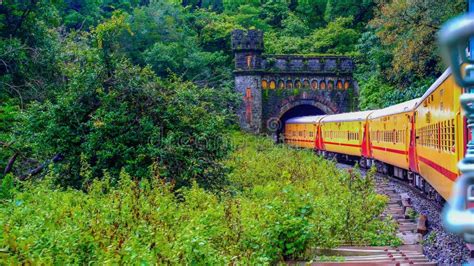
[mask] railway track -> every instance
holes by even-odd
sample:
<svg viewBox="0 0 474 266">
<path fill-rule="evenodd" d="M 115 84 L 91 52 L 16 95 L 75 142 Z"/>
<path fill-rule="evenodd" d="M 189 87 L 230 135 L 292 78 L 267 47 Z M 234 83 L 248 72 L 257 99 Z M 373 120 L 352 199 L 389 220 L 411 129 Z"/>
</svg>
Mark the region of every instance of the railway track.
<svg viewBox="0 0 474 266">
<path fill-rule="evenodd" d="M 403 245 L 396 247 L 362 247 L 352 246 L 340 247 L 330 251 L 342 260 L 336 264 L 357 265 L 437 265 L 437 263 L 432 261 L 423 253 L 422 239 L 422 233 L 426 233 L 427 229 L 421 221 L 419 225 L 413 214 L 413 209 L 409 195 L 405 193 L 399 193 L 380 175 L 376 175 L 375 181 L 377 193 L 387 196 L 389 200 L 386 208 L 382 215 L 381 219 L 388 219 L 391 217 L 398 225 L 398 229 L 397 236 L 402 240 Z M 317 262 L 316 265 L 334 265 L 334 262 Z M 351 168 L 348 165 L 338 164 L 339 168 Z"/>
<path fill-rule="evenodd" d="M 402 240 L 403 245 L 396 247 L 343 246 L 329 251 L 324 251 L 324 256 L 335 256 L 340 259 L 336 262 L 328 262 L 320 261 L 312 263 L 312 265 L 333 265 L 337 264 L 350 265 L 450 265 L 458 265 L 469 260 L 469 253 L 463 241 L 457 236 L 446 233 L 440 223 L 441 206 L 426 197 L 423 193 L 399 180 L 379 174 L 375 178 L 377 193 L 385 195 L 390 199 L 381 218 L 384 219 L 390 216 L 398 225 L 397 236 Z M 353 166 L 337 163 L 338 167 L 342 169 L 349 169 Z M 366 173 L 365 169 L 361 169 L 362 173 Z"/>
</svg>

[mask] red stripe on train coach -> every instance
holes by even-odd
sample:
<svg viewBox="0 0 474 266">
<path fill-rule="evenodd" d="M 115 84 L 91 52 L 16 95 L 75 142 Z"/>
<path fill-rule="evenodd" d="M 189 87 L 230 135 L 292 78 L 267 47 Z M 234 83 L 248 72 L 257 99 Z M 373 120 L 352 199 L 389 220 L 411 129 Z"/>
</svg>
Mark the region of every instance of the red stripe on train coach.
<svg viewBox="0 0 474 266">
<path fill-rule="evenodd" d="M 356 147 L 361 147 L 361 145 L 355 144 L 348 144 L 344 143 L 330 142 L 324 141 L 324 144 L 337 145 L 341 146 Z"/>
<path fill-rule="evenodd" d="M 404 155 L 408 154 L 408 151 L 399 150 L 395 149 L 388 148 L 375 146 L 372 146 L 373 149 L 375 149 L 388 152 L 400 154 Z"/>
<path fill-rule="evenodd" d="M 453 172 L 430 160 L 421 156 L 418 156 L 418 159 L 422 162 L 426 164 L 437 171 L 438 172 L 453 181 L 456 181 L 458 174 Z"/>
</svg>

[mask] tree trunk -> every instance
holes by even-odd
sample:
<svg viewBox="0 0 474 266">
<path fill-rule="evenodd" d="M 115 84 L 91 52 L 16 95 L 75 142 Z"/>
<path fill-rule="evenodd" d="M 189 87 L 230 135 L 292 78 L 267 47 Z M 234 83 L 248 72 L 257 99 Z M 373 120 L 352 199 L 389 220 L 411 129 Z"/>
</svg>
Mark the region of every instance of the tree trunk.
<svg viewBox="0 0 474 266">
<path fill-rule="evenodd" d="M 8 174 L 12 169 L 15 162 L 19 154 L 20 153 L 16 152 L 14 154 L 9 160 L 4 170 L 4 175 Z"/>
</svg>

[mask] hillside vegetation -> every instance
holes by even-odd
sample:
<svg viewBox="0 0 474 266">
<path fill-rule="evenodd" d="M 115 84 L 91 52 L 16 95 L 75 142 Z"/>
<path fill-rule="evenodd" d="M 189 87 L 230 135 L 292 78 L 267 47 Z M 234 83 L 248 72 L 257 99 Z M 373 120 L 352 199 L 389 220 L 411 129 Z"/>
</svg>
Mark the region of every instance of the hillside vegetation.
<svg viewBox="0 0 474 266">
<path fill-rule="evenodd" d="M 94 181 L 83 191 L 62 188 L 54 184 L 55 175 L 51 174 L 40 181 L 28 181 L 19 189 L 7 185 L 11 177 L 4 179 L 2 199 L 0 206 L 0 247 L 4 248 L 0 256 L 7 264 L 20 262 L 38 264 L 134 263 L 161 264 L 228 264 L 232 262 L 251 263 L 270 263 L 285 259 L 312 259 L 311 247 L 334 247 L 342 243 L 352 242 L 381 245 L 400 244 L 394 234 L 395 226 L 389 221 L 383 222 L 376 218 L 383 210 L 387 199 L 375 193 L 372 175 L 363 178 L 357 173 L 338 170 L 333 163 L 317 157 L 309 151 L 300 151 L 274 145 L 271 140 L 238 133 L 233 135 L 233 153 L 223 163 L 230 168 L 229 183 L 220 193 L 213 193 L 205 190 L 195 183 L 190 187 L 177 190 L 157 175 L 150 179 L 140 181 L 122 170 L 118 184 L 114 186 L 110 176 Z M 86 176 L 92 174 L 91 170 L 84 170 Z"/>
<path fill-rule="evenodd" d="M 55 161 L 53 170 L 60 175 L 59 184 L 80 188 L 92 181 L 81 175 L 81 168 L 91 167 L 93 179 L 102 177 L 105 169 L 115 182 L 123 168 L 133 176 L 145 178 L 151 165 L 156 165 L 162 177 L 181 186 L 189 186 L 192 178 L 207 188 L 218 188 L 225 178 L 217 161 L 225 157 L 228 151 L 220 138 L 221 131 L 234 125 L 234 111 L 240 97 L 233 94 L 233 56 L 230 47 L 230 34 L 233 29 L 257 28 L 265 31 L 266 53 L 291 53 L 344 54 L 353 56 L 357 62 L 357 80 L 360 86 L 360 105 L 361 109 L 381 107 L 420 95 L 443 70 L 436 47 L 435 34 L 441 23 L 465 9 L 465 0 L 447 1 L 438 0 L 344 1 L 329 0 L 305 1 L 139 0 L 78 0 L 56 1 L 32 0 L 23 1 L 4 0 L 0 8 L 0 169 L 23 179 L 43 173 L 46 165 Z M 215 142 L 212 146 L 190 145 L 203 139 L 211 139 Z"/>
</svg>

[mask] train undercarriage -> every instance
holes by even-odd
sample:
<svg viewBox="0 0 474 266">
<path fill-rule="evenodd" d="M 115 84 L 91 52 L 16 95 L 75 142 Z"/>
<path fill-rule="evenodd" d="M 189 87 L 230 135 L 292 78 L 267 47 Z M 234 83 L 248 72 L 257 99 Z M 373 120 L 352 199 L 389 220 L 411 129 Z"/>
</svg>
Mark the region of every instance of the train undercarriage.
<svg viewBox="0 0 474 266">
<path fill-rule="evenodd" d="M 445 201 L 443 197 L 420 175 L 417 173 L 404 169 L 373 159 L 342 154 L 324 151 L 317 150 L 316 153 L 321 156 L 327 159 L 331 160 L 335 160 L 339 162 L 353 165 L 358 164 L 361 168 L 365 169 L 369 169 L 372 167 L 376 168 L 377 172 L 397 179 L 417 189 L 420 193 L 424 194 L 427 198 L 436 202 L 442 206 L 444 205 Z"/>
</svg>

